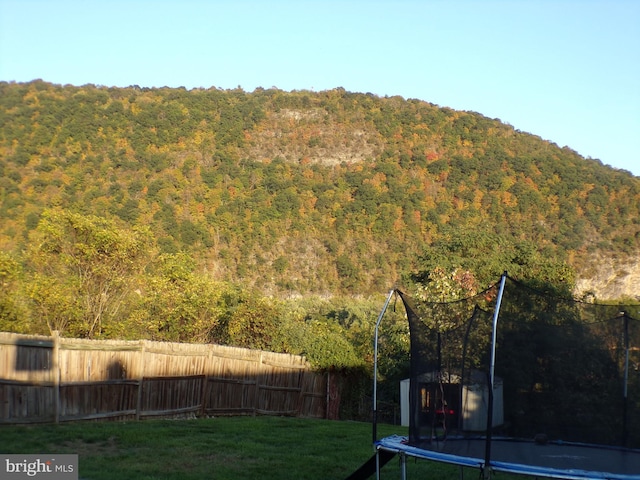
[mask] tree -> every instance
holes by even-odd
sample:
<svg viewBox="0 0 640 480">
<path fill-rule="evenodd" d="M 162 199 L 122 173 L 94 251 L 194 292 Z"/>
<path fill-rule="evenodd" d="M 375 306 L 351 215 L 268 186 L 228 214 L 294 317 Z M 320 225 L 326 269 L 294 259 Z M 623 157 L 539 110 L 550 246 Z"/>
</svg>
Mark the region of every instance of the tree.
<svg viewBox="0 0 640 480">
<path fill-rule="evenodd" d="M 35 273 L 29 280 L 27 287 L 28 296 L 33 306 L 32 313 L 33 319 L 31 333 L 44 334 L 51 334 L 55 331 L 72 336 L 86 336 L 86 330 L 83 320 L 83 307 L 81 299 L 77 294 L 79 290 L 78 278 L 74 277 L 60 278 L 44 274 Z M 42 324 L 43 320 L 46 324 L 46 330 Z"/>
<path fill-rule="evenodd" d="M 509 275 L 515 278 L 541 281 L 569 291 L 573 288 L 575 277 L 573 270 L 557 255 L 541 254 L 540 247 L 527 240 L 518 240 L 480 227 L 473 230 L 451 230 L 441 235 L 426 249 L 420 260 L 421 269 L 411 274 L 409 282 L 425 285 L 429 283 L 431 273 L 440 268 L 447 274 L 459 270 L 471 273 L 478 288 L 485 288 L 496 282 L 502 273 L 507 271 Z"/>
<path fill-rule="evenodd" d="M 346 254 L 342 254 L 337 257 L 336 262 L 336 269 L 342 283 L 345 288 L 351 288 L 357 284 L 358 276 L 358 269 L 353 263 L 350 257 Z"/>
<path fill-rule="evenodd" d="M 25 321 L 25 313 L 20 297 L 19 289 L 22 272 L 21 264 L 14 258 L 6 252 L 0 251 L 0 331 L 19 331 L 26 328 Z"/>
<path fill-rule="evenodd" d="M 138 274 L 142 272 L 154 250 L 154 245 L 149 231 L 145 228 L 136 228 L 131 230 L 119 229 L 109 220 L 93 216 L 86 216 L 63 210 L 47 210 L 43 214 L 37 229 L 32 233 L 29 260 L 35 288 L 32 292 L 32 299 L 39 307 L 44 320 L 51 326 L 65 329 L 70 328 L 77 334 L 91 338 L 101 334 L 105 322 L 116 318 L 127 297 L 131 296 Z M 80 308 L 79 315 L 70 315 L 67 323 L 58 317 L 61 310 L 73 308 Z M 54 308 L 47 306 L 52 300 L 46 296 L 54 292 L 61 297 Z M 60 292 L 55 292 L 55 285 L 61 285 Z"/>
<path fill-rule="evenodd" d="M 458 268 L 448 271 L 441 267 L 436 267 L 425 276 L 425 281 L 421 283 L 416 292 L 416 298 L 423 301 L 436 302 L 448 302 L 475 295 L 478 289 L 478 284 L 472 272 Z"/>
<path fill-rule="evenodd" d="M 273 349 L 273 339 L 281 312 L 278 304 L 275 300 L 255 294 L 248 294 L 244 293 L 232 312 L 226 324 L 226 335 L 225 344 L 248 348 L 254 348 L 266 350 Z"/>
<path fill-rule="evenodd" d="M 195 260 L 184 252 L 173 254 L 164 254 L 159 257 L 156 272 L 147 276 L 138 308 L 133 312 L 128 333 L 134 338 L 149 337 L 154 340 L 182 342 L 196 342 L 205 343 L 211 341 L 227 311 L 227 299 L 230 295 L 231 287 L 224 282 L 215 282 L 206 276 L 195 273 Z"/>
</svg>

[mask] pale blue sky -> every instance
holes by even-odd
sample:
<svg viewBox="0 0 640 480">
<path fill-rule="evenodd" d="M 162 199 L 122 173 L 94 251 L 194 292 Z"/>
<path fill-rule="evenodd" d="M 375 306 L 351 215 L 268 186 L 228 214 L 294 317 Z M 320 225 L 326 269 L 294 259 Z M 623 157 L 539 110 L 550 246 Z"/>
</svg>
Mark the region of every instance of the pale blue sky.
<svg viewBox="0 0 640 480">
<path fill-rule="evenodd" d="M 502 121 L 610 165 L 640 174 L 640 0 L 388 0 L 298 1 L 200 0 L 0 0 L 0 80 L 25 82 L 37 78 L 58 84 L 121 86 L 211 87 L 252 89 L 275 87 L 285 90 L 344 88 L 349 91 L 419 99 L 460 110 L 472 110 Z"/>
</svg>

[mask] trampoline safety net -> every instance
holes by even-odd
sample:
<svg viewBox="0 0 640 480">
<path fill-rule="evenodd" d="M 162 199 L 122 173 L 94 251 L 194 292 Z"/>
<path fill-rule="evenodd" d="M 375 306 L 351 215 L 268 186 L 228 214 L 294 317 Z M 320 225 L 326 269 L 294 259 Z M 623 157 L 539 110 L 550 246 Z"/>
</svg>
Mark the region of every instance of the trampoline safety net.
<svg viewBox="0 0 640 480">
<path fill-rule="evenodd" d="M 640 306 L 601 305 L 560 298 L 531 288 L 505 275 L 499 284 L 470 298 L 450 303 L 415 303 L 406 295 L 398 291 L 405 305 L 410 325 L 411 361 L 409 404 L 410 412 L 409 444 L 420 448 L 453 436 L 500 436 L 540 441 L 562 441 L 635 448 L 640 447 Z"/>
</svg>

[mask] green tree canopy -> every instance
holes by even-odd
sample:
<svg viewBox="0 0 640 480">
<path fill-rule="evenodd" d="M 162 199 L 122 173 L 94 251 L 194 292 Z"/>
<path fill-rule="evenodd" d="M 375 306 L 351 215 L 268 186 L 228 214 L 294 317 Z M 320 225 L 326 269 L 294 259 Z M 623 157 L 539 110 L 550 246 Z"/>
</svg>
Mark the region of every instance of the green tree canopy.
<svg viewBox="0 0 640 480">
<path fill-rule="evenodd" d="M 118 320 L 122 308 L 136 286 L 137 276 L 143 272 L 155 247 L 148 228 L 136 228 L 131 230 L 119 228 L 111 221 L 91 215 L 83 215 L 62 210 L 47 210 L 43 214 L 37 228 L 31 235 L 28 257 L 30 271 L 39 287 L 33 291 L 32 300 L 40 307 L 43 318 L 50 326 L 92 338 L 101 334 L 106 323 Z M 66 300 L 60 302 L 56 310 L 62 308 L 67 312 L 68 320 L 65 324 L 59 317 L 62 313 L 48 313 L 46 306 L 58 285 L 67 291 Z"/>
</svg>

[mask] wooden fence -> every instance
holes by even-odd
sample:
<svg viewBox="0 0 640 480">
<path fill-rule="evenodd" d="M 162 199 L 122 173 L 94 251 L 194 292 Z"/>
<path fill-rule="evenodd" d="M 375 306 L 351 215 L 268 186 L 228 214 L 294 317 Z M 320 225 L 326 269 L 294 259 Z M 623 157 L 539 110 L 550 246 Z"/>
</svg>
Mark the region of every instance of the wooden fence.
<svg viewBox="0 0 640 480">
<path fill-rule="evenodd" d="M 330 395 L 334 388 L 333 381 L 328 385 L 330 375 L 313 372 L 304 357 L 209 344 L 185 344 L 144 341 L 125 341 L 74 339 L 58 337 L 30 336 L 0 332 L 0 424 L 47 422 L 105 419 L 130 420 L 151 417 L 238 415 L 279 415 L 327 418 L 337 411 L 336 395 Z"/>
</svg>

